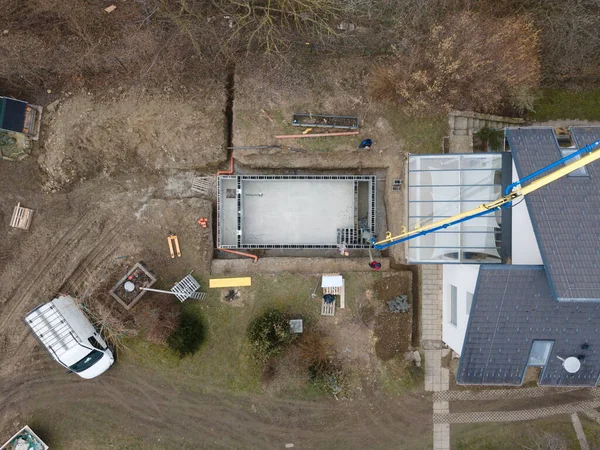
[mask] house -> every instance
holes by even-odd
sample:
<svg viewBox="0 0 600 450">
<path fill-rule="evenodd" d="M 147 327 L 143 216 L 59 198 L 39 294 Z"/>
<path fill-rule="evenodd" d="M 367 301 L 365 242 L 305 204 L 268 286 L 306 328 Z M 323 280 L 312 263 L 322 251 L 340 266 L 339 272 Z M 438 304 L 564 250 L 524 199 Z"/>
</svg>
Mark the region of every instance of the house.
<svg viewBox="0 0 600 450">
<path fill-rule="evenodd" d="M 592 163 L 529 195 L 512 207 L 475 224 L 464 222 L 461 228 L 441 237 L 418 238 L 409 243 L 409 262 L 434 262 L 443 264 L 443 341 L 461 356 L 456 378 L 459 384 L 521 385 L 528 367 L 539 367 L 539 385 L 556 386 L 596 386 L 600 373 L 600 197 L 600 163 Z M 468 162 L 451 162 L 457 155 L 441 155 L 436 164 L 413 161 L 409 165 L 409 180 L 416 182 L 410 194 L 409 220 L 432 220 L 449 215 L 444 210 L 467 210 L 480 200 L 496 196 L 510 183 L 554 162 L 575 150 L 600 139 L 600 127 L 571 127 L 572 148 L 560 147 L 553 128 L 507 128 L 506 134 L 513 158 L 502 154 L 502 164 L 497 161 L 500 154 L 459 155 Z M 563 361 L 569 357 L 579 360 L 579 368 L 574 374 L 564 370 Z M 481 159 L 469 166 L 468 157 Z M 452 175 L 460 188 L 452 184 Z"/>
</svg>

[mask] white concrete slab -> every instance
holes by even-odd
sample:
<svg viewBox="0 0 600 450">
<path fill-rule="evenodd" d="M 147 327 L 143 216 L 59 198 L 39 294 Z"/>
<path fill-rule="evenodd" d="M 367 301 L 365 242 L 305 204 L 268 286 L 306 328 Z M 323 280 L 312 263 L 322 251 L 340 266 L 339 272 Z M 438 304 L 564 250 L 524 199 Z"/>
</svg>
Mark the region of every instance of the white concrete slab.
<svg viewBox="0 0 600 450">
<path fill-rule="evenodd" d="M 320 179 L 304 180 L 287 179 L 283 180 L 243 180 L 242 189 L 242 244 L 265 245 L 337 245 L 337 228 L 352 228 L 354 224 L 354 182 L 350 180 L 334 180 Z"/>
</svg>

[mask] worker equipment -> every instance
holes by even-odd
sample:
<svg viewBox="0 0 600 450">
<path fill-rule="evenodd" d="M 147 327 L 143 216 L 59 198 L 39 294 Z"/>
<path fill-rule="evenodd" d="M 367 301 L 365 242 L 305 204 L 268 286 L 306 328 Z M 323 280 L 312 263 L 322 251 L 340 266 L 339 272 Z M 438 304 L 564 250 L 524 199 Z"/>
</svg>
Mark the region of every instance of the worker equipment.
<svg viewBox="0 0 600 450">
<path fill-rule="evenodd" d="M 495 201 L 483 204 L 475 208 L 432 223 L 409 231 L 404 230 L 400 235 L 394 236 L 388 230 L 385 239 L 377 242 L 371 237 L 371 243 L 375 249 L 381 250 L 402 242 L 444 229 L 449 227 L 499 210 L 506 207 L 511 207 L 514 201 L 523 198 L 527 195 L 551 183 L 600 158 L 600 140 L 594 142 L 527 176 L 507 186 L 504 196 Z M 568 161 L 572 161 L 563 167 L 553 171 L 524 186 L 522 184 Z"/>
</svg>

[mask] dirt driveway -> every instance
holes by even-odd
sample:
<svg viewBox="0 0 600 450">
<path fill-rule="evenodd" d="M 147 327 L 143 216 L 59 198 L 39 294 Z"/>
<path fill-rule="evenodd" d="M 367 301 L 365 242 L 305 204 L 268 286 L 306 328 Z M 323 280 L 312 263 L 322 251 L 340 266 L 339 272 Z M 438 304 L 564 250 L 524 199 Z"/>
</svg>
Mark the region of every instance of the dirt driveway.
<svg viewBox="0 0 600 450">
<path fill-rule="evenodd" d="M 431 423 L 424 418 L 431 415 L 430 403 L 418 395 L 399 398 L 374 398 L 350 401 L 321 400 L 315 402 L 277 399 L 261 396 L 236 396 L 221 392 L 205 392 L 201 386 L 183 387 L 121 362 L 96 381 L 81 381 L 55 368 L 48 372 L 9 381 L 1 379 L 0 398 L 0 428 L 5 436 L 18 423 L 27 422 L 57 449 L 144 448 L 160 449 L 187 448 L 218 449 L 282 449 L 289 442 L 299 449 L 353 449 L 430 448 Z"/>
</svg>

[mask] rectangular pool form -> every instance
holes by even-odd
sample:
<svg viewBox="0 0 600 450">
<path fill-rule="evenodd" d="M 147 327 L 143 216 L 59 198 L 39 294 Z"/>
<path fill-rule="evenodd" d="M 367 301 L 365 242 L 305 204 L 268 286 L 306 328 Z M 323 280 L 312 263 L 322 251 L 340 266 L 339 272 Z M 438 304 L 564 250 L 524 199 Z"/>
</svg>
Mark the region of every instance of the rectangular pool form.
<svg viewBox="0 0 600 450">
<path fill-rule="evenodd" d="M 368 237 L 375 232 L 376 186 L 376 177 L 369 175 L 362 176 L 338 175 L 331 176 L 305 175 L 225 175 L 218 177 L 218 230 L 217 243 L 219 248 L 244 249 L 294 249 L 337 248 L 342 244 L 351 249 L 370 248 Z"/>
</svg>

